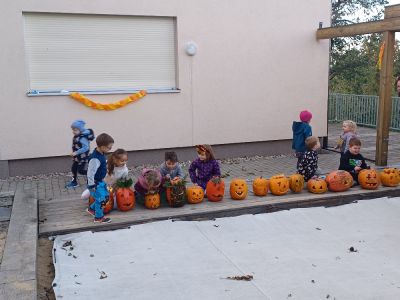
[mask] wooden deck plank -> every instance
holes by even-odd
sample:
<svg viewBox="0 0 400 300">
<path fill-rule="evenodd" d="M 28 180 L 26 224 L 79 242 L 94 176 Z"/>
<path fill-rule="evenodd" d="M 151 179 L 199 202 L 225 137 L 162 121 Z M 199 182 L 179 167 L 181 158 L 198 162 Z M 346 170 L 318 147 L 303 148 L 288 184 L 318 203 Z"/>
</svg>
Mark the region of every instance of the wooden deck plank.
<svg viewBox="0 0 400 300">
<path fill-rule="evenodd" d="M 33 191 L 25 191 L 21 189 L 17 189 L 14 198 L 12 212 L 7 235 L 2 263 L 0 269 L 0 299 L 17 299 L 21 300 L 28 299 L 36 299 L 36 253 L 38 233 L 37 206 L 37 200 L 34 195 Z"/>
<path fill-rule="evenodd" d="M 109 215 L 113 223 L 105 224 L 94 224 L 91 217 L 85 211 L 86 207 L 86 203 L 80 200 L 76 203 L 71 205 L 71 201 L 56 201 L 40 202 L 40 220 L 45 220 L 39 224 L 39 232 L 40 236 L 45 236 L 56 235 L 89 230 L 95 231 L 110 230 L 127 227 L 131 225 L 161 220 L 172 219 L 186 220 L 207 219 L 219 217 L 232 216 L 249 213 L 263 213 L 299 207 L 322 206 L 338 205 L 348 203 L 358 199 L 376 198 L 386 196 L 400 196 L 400 187 L 392 188 L 381 187 L 379 190 L 373 191 L 363 190 L 356 186 L 349 191 L 338 193 L 312 194 L 305 191 L 299 194 L 294 194 L 290 193 L 284 196 L 276 196 L 269 194 L 265 197 L 257 197 L 250 194 L 246 200 L 238 201 L 231 200 L 227 193 L 222 202 L 209 202 L 206 200 L 199 204 L 187 204 L 180 208 L 171 208 L 165 206 L 155 210 L 149 210 L 140 205 L 136 205 L 134 210 L 127 212 L 114 211 Z"/>
</svg>

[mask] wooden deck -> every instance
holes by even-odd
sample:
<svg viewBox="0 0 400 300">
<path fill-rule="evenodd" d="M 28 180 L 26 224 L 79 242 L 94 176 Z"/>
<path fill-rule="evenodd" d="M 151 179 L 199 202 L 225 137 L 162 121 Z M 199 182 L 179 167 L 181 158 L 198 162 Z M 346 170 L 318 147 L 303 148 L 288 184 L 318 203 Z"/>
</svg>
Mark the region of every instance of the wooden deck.
<svg viewBox="0 0 400 300">
<path fill-rule="evenodd" d="M 131 225 L 167 219 L 182 220 L 197 220 L 246 214 L 264 213 L 287 209 L 316 206 L 328 206 L 345 204 L 356 200 L 376 198 L 387 196 L 400 196 L 400 187 L 393 188 L 381 187 L 375 191 L 363 190 L 359 187 L 354 187 L 348 191 L 337 193 L 328 192 L 324 194 L 311 194 L 305 190 L 299 194 L 290 193 L 284 196 L 276 196 L 269 194 L 264 197 L 257 197 L 250 192 L 245 200 L 239 201 L 230 199 L 229 190 L 226 191 L 224 199 L 220 202 L 210 202 L 206 200 L 199 204 L 188 204 L 179 208 L 172 208 L 163 206 L 155 210 L 149 210 L 139 205 L 129 212 L 112 211 L 109 215 L 113 222 L 106 224 L 93 223 L 93 218 L 85 212 L 87 206 L 85 202 L 76 198 L 69 198 L 45 200 L 39 201 L 39 236 L 50 236 L 90 230 L 95 231 L 111 230 L 125 228 Z"/>
</svg>

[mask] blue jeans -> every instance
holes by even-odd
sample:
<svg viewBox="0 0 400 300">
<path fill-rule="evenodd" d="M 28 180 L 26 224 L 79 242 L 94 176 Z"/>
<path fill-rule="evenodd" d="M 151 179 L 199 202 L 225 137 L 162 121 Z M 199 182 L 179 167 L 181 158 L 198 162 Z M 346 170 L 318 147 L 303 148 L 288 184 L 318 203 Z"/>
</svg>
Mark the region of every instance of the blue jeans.
<svg viewBox="0 0 400 300">
<path fill-rule="evenodd" d="M 102 182 L 101 182 L 97 184 L 95 191 L 90 191 L 91 196 L 96 200 L 90 205 L 90 209 L 94 210 L 95 212 L 95 218 L 101 218 L 104 216 L 103 207 L 102 207 L 104 203 L 109 195 L 109 192 L 108 192 L 106 183 Z"/>
</svg>

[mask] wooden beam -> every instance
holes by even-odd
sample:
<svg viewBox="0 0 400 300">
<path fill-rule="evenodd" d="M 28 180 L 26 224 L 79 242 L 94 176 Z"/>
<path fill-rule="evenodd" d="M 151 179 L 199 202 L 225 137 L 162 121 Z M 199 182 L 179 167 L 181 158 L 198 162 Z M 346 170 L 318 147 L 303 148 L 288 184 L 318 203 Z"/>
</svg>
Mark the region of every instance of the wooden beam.
<svg viewBox="0 0 400 300">
<path fill-rule="evenodd" d="M 389 6 L 386 6 L 385 8 L 384 17 L 385 19 L 389 18 L 400 17 L 400 5 L 393 5 Z"/>
<path fill-rule="evenodd" d="M 378 110 L 377 121 L 376 155 L 375 161 L 376 166 L 383 166 L 387 165 L 388 153 L 389 130 L 391 122 L 392 98 L 392 88 L 393 66 L 394 54 L 395 36 L 395 32 L 384 32 L 384 40 L 385 46 L 380 75 L 380 86 Z"/>
<path fill-rule="evenodd" d="M 317 39 L 328 39 L 338 37 L 343 37 L 374 33 L 390 31 L 400 31 L 400 17 L 391 18 L 377 21 L 365 22 L 356 24 L 341 26 L 318 29 L 316 35 Z"/>
</svg>

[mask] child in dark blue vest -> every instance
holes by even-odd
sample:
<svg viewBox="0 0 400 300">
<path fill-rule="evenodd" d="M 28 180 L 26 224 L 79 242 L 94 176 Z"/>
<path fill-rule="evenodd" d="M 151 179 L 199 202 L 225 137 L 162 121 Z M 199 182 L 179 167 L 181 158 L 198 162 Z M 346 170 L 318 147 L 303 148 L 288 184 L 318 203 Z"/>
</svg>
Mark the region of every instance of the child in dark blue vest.
<svg viewBox="0 0 400 300">
<path fill-rule="evenodd" d="M 109 195 L 106 183 L 103 181 L 107 173 L 107 167 L 106 158 L 105 154 L 110 151 L 114 143 L 113 139 L 109 134 L 103 133 L 96 138 L 96 142 L 97 146 L 94 150 L 90 156 L 89 161 L 88 170 L 87 174 L 88 184 L 87 188 L 89 189 L 91 195 L 95 200 L 89 207 L 86 211 L 94 217 L 94 222 L 105 223 L 110 223 L 112 219 L 104 217 L 103 208 L 106 200 Z"/>
<path fill-rule="evenodd" d="M 87 175 L 87 165 L 89 157 L 90 145 L 90 141 L 94 140 L 94 134 L 92 129 L 85 129 L 85 121 L 81 120 L 75 120 L 71 125 L 72 130 L 73 134 L 72 147 L 72 151 L 71 155 L 73 159 L 73 163 L 71 169 L 73 176 L 72 181 L 65 185 L 66 188 L 74 188 L 79 186 L 77 179 L 78 173 L 82 175 Z"/>
</svg>

